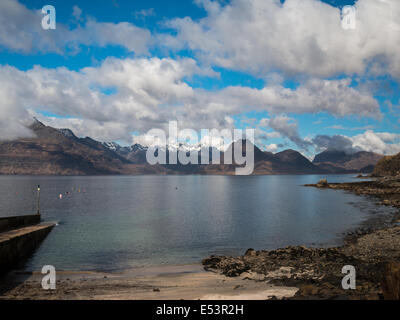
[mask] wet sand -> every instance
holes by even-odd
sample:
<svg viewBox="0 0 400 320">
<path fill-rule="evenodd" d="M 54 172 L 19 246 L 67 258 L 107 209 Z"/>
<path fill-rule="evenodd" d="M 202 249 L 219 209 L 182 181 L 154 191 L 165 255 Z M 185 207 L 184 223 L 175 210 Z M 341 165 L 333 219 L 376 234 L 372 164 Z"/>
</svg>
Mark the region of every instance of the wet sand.
<svg viewBox="0 0 400 320">
<path fill-rule="evenodd" d="M 119 273 L 79 272 L 66 271 L 57 273 L 56 290 L 42 290 L 41 282 L 43 275 L 38 272 L 33 273 L 15 272 L 11 273 L 1 280 L 0 291 L 0 300 L 28 299 L 37 300 L 150 300 L 156 299 L 167 300 L 207 300 L 211 299 L 220 300 L 263 300 L 275 297 L 279 299 L 293 296 L 298 289 L 294 287 L 275 286 L 264 281 L 257 281 L 257 275 L 244 274 L 240 277 L 227 277 L 221 274 L 213 272 L 206 272 L 201 265 L 191 265 L 187 266 L 173 266 L 133 270 Z"/>
<path fill-rule="evenodd" d="M 73 272 L 57 272 L 57 290 L 44 291 L 41 286 L 42 274 L 12 273 L 0 280 L 0 299 L 91 299 L 100 300 L 104 299 L 117 300 L 153 299 L 168 300 L 227 299 L 231 300 L 282 299 L 383 299 L 388 293 L 384 285 L 391 282 L 385 270 L 388 264 L 400 264 L 400 210 L 391 216 L 371 219 L 362 227 L 345 237 L 345 245 L 335 248 L 308 248 L 299 246 L 267 251 L 248 250 L 243 256 L 232 257 L 228 256 L 212 256 L 202 261 L 208 272 L 200 265 L 162 267 L 130 270 L 123 273 Z M 379 200 L 381 204 L 400 208 L 400 178 L 383 180 L 338 184 L 308 185 L 314 187 L 344 190 L 371 197 L 374 201 Z M 344 265 L 354 265 L 357 269 L 357 290 L 346 290 L 340 286 L 343 275 L 341 271 Z"/>
</svg>

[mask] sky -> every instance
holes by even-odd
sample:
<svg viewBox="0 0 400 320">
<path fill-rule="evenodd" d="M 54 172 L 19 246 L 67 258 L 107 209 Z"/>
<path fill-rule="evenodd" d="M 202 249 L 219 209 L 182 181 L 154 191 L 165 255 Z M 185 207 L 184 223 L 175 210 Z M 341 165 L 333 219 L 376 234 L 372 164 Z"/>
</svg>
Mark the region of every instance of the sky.
<svg viewBox="0 0 400 320">
<path fill-rule="evenodd" d="M 396 0 L 192 0 L 85 0 L 0 0 L 0 140 L 10 140 L 33 135 L 27 127 L 34 117 L 46 124 L 59 128 L 70 128 L 79 136 L 128 145 L 135 143 L 153 144 L 149 130 L 156 128 L 167 129 L 169 121 L 178 121 L 179 129 L 255 129 L 255 142 L 261 149 L 273 152 L 293 148 L 310 157 L 326 149 L 342 150 L 350 153 L 363 150 L 389 155 L 400 152 L 400 1 Z M 56 10 L 56 29 L 42 29 L 43 5 L 52 5 Z M 355 6 L 355 28 L 343 29 L 341 9 L 347 5 Z"/>
</svg>

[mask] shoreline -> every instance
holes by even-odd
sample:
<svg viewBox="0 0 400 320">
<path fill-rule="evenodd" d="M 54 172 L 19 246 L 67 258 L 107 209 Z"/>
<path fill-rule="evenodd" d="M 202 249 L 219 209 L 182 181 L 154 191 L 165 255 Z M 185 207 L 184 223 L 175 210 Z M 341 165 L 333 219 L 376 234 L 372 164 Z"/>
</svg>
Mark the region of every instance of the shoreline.
<svg viewBox="0 0 400 320">
<path fill-rule="evenodd" d="M 53 291 L 46 291 L 41 288 L 42 275 L 38 272 L 14 272 L 0 280 L 0 300 L 17 299 L 81 299 L 88 300 L 115 299 L 119 300 L 130 299 L 191 300 L 196 299 L 244 299 L 381 299 L 388 296 L 385 287 L 385 278 L 388 272 L 387 264 L 400 262 L 400 210 L 388 215 L 370 217 L 354 230 L 343 235 L 343 246 L 319 248 L 299 246 L 294 246 L 268 251 L 264 250 L 256 251 L 250 248 L 243 256 L 211 256 L 203 260 L 202 264 L 162 266 L 139 268 L 118 272 L 58 271 L 57 289 Z M 305 185 L 311 187 L 343 190 L 370 197 L 374 200 L 380 200 L 379 204 L 400 208 L 400 179 L 391 179 L 385 178 L 370 181 Z M 357 290 L 342 290 L 341 285 L 342 275 L 341 268 L 345 265 L 354 265 L 357 271 Z"/>
<path fill-rule="evenodd" d="M 206 269 L 216 271 L 231 277 L 236 277 L 243 272 L 255 272 L 264 276 L 263 280 L 274 284 L 295 286 L 299 288 L 295 296 L 288 298 L 301 300 L 314 299 L 369 299 L 373 300 L 399 298 L 398 286 L 398 274 L 400 258 L 400 210 L 398 210 L 387 216 L 383 217 L 371 217 L 355 230 L 344 235 L 344 244 L 336 247 L 322 248 L 312 248 L 301 246 L 292 246 L 275 250 L 267 250 L 256 251 L 250 248 L 244 255 L 235 257 L 225 256 L 211 256 L 203 260 Z M 304 186 L 325 189 L 343 190 L 371 197 L 372 200 L 380 200 L 379 204 L 400 209 L 400 178 L 386 178 L 369 181 L 341 183 L 330 183 L 322 180 L 316 184 L 310 184 Z M 356 270 L 357 290 L 344 290 L 341 285 L 342 280 L 345 275 L 341 272 L 344 265 L 353 265 Z"/>
<path fill-rule="evenodd" d="M 264 300 L 270 297 L 277 297 L 282 298 L 294 296 L 298 288 L 286 286 L 278 286 L 268 283 L 247 279 L 245 275 L 237 278 L 230 278 L 218 273 L 205 271 L 201 264 L 191 265 L 170 266 L 145 270 L 132 270 L 124 272 L 114 273 L 75 271 L 61 271 L 57 272 L 56 290 L 42 290 L 41 283 L 43 275 L 39 272 L 13 272 L 2 278 L 0 286 L 0 300 L 130 300 Z"/>
</svg>

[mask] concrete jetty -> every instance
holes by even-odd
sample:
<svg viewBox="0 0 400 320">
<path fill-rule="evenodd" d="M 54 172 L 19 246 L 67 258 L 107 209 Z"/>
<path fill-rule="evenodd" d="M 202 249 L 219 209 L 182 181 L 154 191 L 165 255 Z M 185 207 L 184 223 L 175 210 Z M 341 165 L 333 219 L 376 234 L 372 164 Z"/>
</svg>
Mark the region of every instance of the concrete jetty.
<svg viewBox="0 0 400 320">
<path fill-rule="evenodd" d="M 29 257 L 42 240 L 45 238 L 55 225 L 55 223 L 40 223 L 41 219 L 40 214 L 32 215 L 0 218 L 0 275 L 8 272 L 19 263 Z"/>
</svg>

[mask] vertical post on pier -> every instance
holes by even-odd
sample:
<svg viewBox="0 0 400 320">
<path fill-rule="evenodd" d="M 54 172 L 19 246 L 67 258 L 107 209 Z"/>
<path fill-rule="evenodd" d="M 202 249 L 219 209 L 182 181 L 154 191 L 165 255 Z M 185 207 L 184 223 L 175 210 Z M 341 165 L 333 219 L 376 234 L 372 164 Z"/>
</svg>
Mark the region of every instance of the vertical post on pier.
<svg viewBox="0 0 400 320">
<path fill-rule="evenodd" d="M 40 185 L 38 185 L 37 188 L 37 214 L 40 215 Z"/>
</svg>

